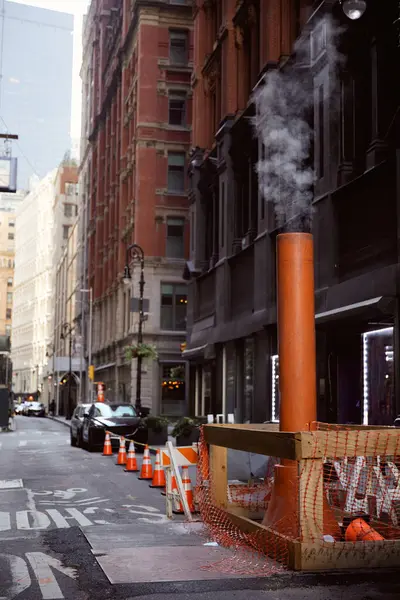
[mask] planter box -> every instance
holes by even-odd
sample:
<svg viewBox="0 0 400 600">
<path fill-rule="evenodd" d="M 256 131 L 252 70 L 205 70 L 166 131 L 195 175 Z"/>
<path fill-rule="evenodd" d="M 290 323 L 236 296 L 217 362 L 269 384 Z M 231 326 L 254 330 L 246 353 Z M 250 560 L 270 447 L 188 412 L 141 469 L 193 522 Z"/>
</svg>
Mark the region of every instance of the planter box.
<svg viewBox="0 0 400 600">
<path fill-rule="evenodd" d="M 167 426 L 160 431 L 155 431 L 151 429 L 140 429 L 135 436 L 135 442 L 139 442 L 141 444 L 147 444 L 150 446 L 160 446 L 165 445 L 168 440 L 168 431 Z M 135 451 L 143 454 L 144 447 L 140 445 L 135 445 Z"/>
<path fill-rule="evenodd" d="M 181 435 L 176 437 L 176 446 L 189 446 L 199 441 L 200 432 L 200 428 L 196 428 L 188 435 Z"/>
</svg>

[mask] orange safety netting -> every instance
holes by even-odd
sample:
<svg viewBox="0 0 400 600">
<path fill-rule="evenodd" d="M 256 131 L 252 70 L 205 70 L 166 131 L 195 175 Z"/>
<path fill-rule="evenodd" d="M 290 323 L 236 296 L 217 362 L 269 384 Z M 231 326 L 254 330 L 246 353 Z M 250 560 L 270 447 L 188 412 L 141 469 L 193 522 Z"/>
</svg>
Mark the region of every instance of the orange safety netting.
<svg viewBox="0 0 400 600">
<path fill-rule="evenodd" d="M 291 563 L 290 554 L 293 550 L 293 542 L 300 542 L 311 547 L 315 544 L 332 545 L 344 542 L 367 542 L 373 540 L 400 540 L 400 431 L 393 429 L 356 429 L 316 423 L 309 434 L 309 444 L 307 460 L 290 461 L 266 456 L 264 478 L 242 482 L 229 482 L 229 460 L 228 465 L 228 486 L 225 503 L 216 501 L 213 489 L 222 474 L 210 472 L 209 448 L 204 439 L 204 430 L 200 436 L 196 495 L 196 503 L 211 538 L 220 545 L 234 550 L 234 558 L 219 565 L 221 569 L 239 574 L 266 574 L 286 567 Z M 257 522 L 265 527 L 256 527 Z M 352 545 L 345 550 L 352 551 Z"/>
</svg>

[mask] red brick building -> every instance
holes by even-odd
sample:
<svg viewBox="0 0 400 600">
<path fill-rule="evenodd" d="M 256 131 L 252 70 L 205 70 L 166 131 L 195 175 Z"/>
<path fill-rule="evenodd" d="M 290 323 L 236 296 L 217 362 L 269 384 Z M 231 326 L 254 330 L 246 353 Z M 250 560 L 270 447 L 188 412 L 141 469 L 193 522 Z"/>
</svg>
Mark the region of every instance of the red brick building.
<svg viewBox="0 0 400 600">
<path fill-rule="evenodd" d="M 185 387 L 182 380 L 171 390 L 168 383 L 171 368 L 181 363 L 180 344 L 185 339 L 186 319 L 186 291 L 181 276 L 188 253 L 189 237 L 186 163 L 190 145 L 191 125 L 192 8 L 190 2 L 92 0 L 85 26 L 82 75 L 84 91 L 83 132 L 81 178 L 83 233 L 82 284 L 94 289 L 94 358 L 97 380 L 105 381 L 109 398 L 132 399 L 131 386 L 136 378 L 136 361 L 126 362 L 124 347 L 135 340 L 139 316 L 131 310 L 131 299 L 138 296 L 138 265 L 132 264 L 133 279 L 131 288 L 124 288 L 122 281 L 127 246 L 135 242 L 143 248 L 145 256 L 145 298 L 149 300 L 149 314 L 144 326 L 144 340 L 158 347 L 158 361 L 145 361 L 142 380 L 142 404 L 164 414 L 183 414 L 185 410 Z"/>
<path fill-rule="evenodd" d="M 275 328 L 276 318 L 274 299 L 274 224 L 269 220 L 269 212 L 259 193 L 256 169 L 259 153 L 259 146 L 253 128 L 254 106 L 251 99 L 252 92 L 266 70 L 280 68 L 292 54 L 294 42 L 310 13 L 312 0 L 196 0 L 194 15 L 193 132 L 191 162 L 190 216 L 192 221 L 190 252 L 191 273 L 185 272 L 189 280 L 188 327 L 188 343 L 184 355 L 190 362 L 191 412 L 197 415 L 234 413 L 236 421 L 258 422 L 272 417 L 270 358 L 276 354 Z"/>
</svg>

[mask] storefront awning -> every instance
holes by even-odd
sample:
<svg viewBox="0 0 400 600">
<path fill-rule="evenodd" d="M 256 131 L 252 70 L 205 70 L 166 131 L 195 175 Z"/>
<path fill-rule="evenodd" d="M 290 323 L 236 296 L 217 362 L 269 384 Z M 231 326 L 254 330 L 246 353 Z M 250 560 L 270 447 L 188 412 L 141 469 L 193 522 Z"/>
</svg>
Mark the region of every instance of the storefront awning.
<svg viewBox="0 0 400 600">
<path fill-rule="evenodd" d="M 187 349 L 182 352 L 182 357 L 190 359 L 188 358 L 200 357 L 204 356 L 204 351 L 207 347 L 207 345 L 203 345 L 198 347 Z"/>
<path fill-rule="evenodd" d="M 315 319 L 317 324 L 339 319 L 342 318 L 352 317 L 358 313 L 363 313 L 368 308 L 373 308 L 380 309 L 379 305 L 384 299 L 386 307 L 389 299 L 381 296 L 370 299 L 349 305 L 344 306 L 334 309 L 316 314 Z"/>
</svg>

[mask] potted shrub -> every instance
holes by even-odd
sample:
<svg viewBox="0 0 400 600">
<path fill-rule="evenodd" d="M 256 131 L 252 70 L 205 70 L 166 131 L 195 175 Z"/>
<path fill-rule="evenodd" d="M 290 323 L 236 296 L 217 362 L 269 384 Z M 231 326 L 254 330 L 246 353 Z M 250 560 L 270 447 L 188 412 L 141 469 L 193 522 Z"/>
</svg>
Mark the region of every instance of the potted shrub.
<svg viewBox="0 0 400 600">
<path fill-rule="evenodd" d="M 158 355 L 156 347 L 152 344 L 140 343 L 136 343 L 125 348 L 125 355 L 127 360 L 132 360 L 139 357 L 143 359 L 148 359 L 153 360 L 157 359 Z"/>
<path fill-rule="evenodd" d="M 142 419 L 138 430 L 134 438 L 135 441 L 141 444 L 147 444 L 150 446 L 158 446 L 165 445 L 168 439 L 168 427 L 169 421 L 165 417 L 159 416 L 149 415 Z M 143 446 L 135 446 L 135 450 L 138 451 L 143 452 Z"/>
<path fill-rule="evenodd" d="M 176 438 L 176 446 L 188 446 L 193 443 L 198 442 L 200 433 L 199 422 L 195 419 L 188 417 L 182 417 L 175 425 L 171 435 Z"/>
</svg>

